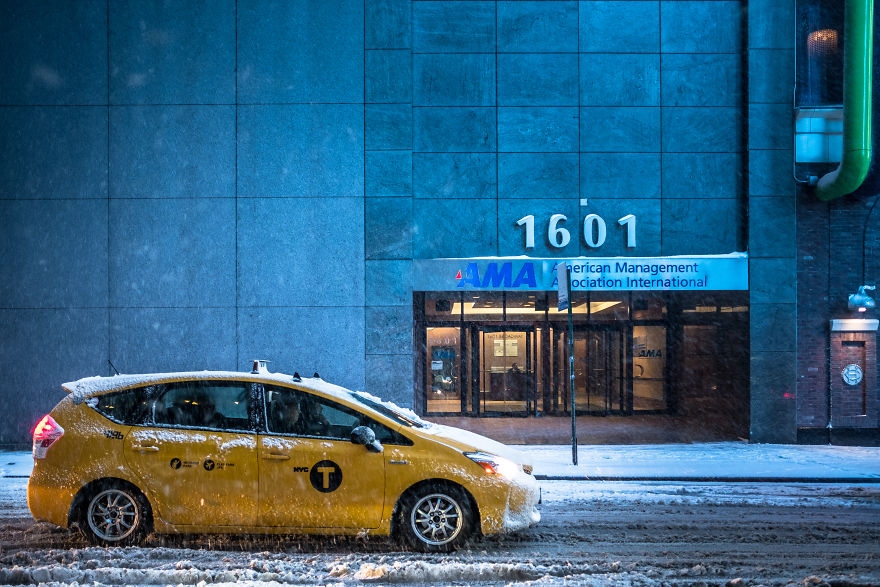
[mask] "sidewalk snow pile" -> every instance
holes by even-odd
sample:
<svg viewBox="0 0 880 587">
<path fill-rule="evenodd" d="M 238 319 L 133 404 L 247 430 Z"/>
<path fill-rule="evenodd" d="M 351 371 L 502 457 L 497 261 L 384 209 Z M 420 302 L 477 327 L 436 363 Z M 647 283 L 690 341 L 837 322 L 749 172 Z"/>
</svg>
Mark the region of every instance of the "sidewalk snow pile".
<svg viewBox="0 0 880 587">
<path fill-rule="evenodd" d="M 555 479 L 663 480 L 720 480 L 785 481 L 810 480 L 880 482 L 880 448 L 819 445 L 778 445 L 726 442 L 718 443 L 656 445 L 593 445 L 577 447 L 577 466 L 573 465 L 572 446 L 530 446 L 518 447 L 534 465 L 534 474 L 540 478 Z"/>
</svg>

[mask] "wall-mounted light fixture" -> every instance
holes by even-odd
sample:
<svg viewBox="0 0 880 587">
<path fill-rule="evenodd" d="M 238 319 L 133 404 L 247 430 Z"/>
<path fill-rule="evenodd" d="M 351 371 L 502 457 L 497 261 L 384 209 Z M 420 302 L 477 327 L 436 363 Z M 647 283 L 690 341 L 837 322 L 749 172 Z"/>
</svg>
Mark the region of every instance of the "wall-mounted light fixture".
<svg viewBox="0 0 880 587">
<path fill-rule="evenodd" d="M 866 293 L 866 290 L 875 291 L 876 286 L 863 285 L 858 288 L 858 293 L 850 294 L 848 298 L 848 305 L 849 309 L 858 309 L 859 312 L 864 312 L 868 309 L 872 309 L 876 307 L 875 301 L 871 296 Z"/>
</svg>

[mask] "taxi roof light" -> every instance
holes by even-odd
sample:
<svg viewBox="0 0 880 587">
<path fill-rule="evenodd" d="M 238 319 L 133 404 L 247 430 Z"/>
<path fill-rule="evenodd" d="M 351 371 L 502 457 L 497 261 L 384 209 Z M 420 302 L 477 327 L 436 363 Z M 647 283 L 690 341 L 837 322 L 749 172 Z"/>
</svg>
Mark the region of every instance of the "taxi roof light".
<svg viewBox="0 0 880 587">
<path fill-rule="evenodd" d="M 253 359 L 252 374 L 268 374 L 268 364 L 270 361 L 263 359 Z"/>
</svg>

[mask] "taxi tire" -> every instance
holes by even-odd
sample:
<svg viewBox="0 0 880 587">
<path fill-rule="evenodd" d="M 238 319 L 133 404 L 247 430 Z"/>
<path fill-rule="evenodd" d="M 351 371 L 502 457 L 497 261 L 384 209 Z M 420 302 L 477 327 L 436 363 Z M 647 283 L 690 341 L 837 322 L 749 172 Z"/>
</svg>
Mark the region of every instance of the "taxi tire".
<svg viewBox="0 0 880 587">
<path fill-rule="evenodd" d="M 151 509 L 147 500 L 141 492 L 129 484 L 109 481 L 98 484 L 88 494 L 82 507 L 79 527 L 91 543 L 101 546 L 128 546 L 140 544 L 150 532 Z"/>
<path fill-rule="evenodd" d="M 454 485 L 445 483 L 441 484 L 423 485 L 402 496 L 399 511 L 400 516 L 397 527 L 401 538 L 409 547 L 422 552 L 450 552 L 461 548 L 469 538 L 473 530 L 473 512 L 469 498 L 462 489 Z"/>
</svg>

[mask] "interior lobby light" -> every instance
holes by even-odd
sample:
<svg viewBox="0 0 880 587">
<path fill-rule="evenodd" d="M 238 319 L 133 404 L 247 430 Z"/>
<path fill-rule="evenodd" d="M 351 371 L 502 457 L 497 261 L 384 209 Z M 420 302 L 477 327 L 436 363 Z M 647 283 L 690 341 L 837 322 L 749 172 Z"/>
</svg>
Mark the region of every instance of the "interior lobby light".
<svg viewBox="0 0 880 587">
<path fill-rule="evenodd" d="M 501 315 L 505 313 L 505 309 L 501 305 L 493 306 L 482 306 L 478 303 L 472 302 L 464 302 L 464 315 Z M 596 314 L 622 303 L 619 301 L 604 301 L 600 302 L 590 302 L 590 306 L 589 310 L 591 314 Z M 515 307 L 509 304 L 506 310 L 506 315 L 519 314 L 529 314 L 534 315 L 536 309 L 532 306 Z M 452 307 L 451 312 L 452 315 L 459 315 L 462 311 L 462 306 L 460 302 L 455 302 Z M 547 308 L 549 315 L 558 315 L 565 314 L 565 311 L 559 312 L 554 304 Z M 586 309 L 584 303 L 578 303 L 574 306 L 582 306 Z"/>
<path fill-rule="evenodd" d="M 858 293 L 850 294 L 848 298 L 848 305 L 849 309 L 858 309 L 859 312 L 864 312 L 868 309 L 873 309 L 876 305 L 875 301 L 871 296 L 866 293 L 866 290 L 875 291 L 876 286 L 863 285 L 858 288 Z"/>
<path fill-rule="evenodd" d="M 838 49 L 838 33 L 836 29 L 826 28 L 825 29 L 815 30 L 809 33 L 807 40 L 808 50 L 811 56 L 820 55 L 827 55 L 836 53 Z"/>
</svg>

